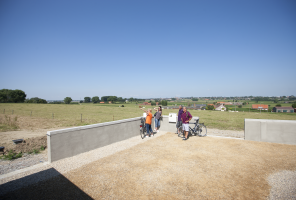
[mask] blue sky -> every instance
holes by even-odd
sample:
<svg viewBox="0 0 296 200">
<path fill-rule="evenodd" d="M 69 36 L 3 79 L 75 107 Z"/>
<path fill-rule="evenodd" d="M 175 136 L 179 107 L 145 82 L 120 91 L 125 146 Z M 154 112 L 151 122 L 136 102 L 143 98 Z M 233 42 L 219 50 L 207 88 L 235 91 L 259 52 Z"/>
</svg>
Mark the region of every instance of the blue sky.
<svg viewBox="0 0 296 200">
<path fill-rule="evenodd" d="M 114 95 L 129 98 L 197 96 L 265 96 L 296 95 L 295 79 L 296 69 L 296 1 L 292 0 L 188 0 L 111 0 L 107 1 L 97 0 L 78 1 L 74 0 L 13 0 L 0 0 L 0 89 L 20 89 L 26 92 L 28 98 L 37 97 L 47 99 L 63 99 L 68 96 L 74 99 L 82 99 L 86 97 Z"/>
</svg>

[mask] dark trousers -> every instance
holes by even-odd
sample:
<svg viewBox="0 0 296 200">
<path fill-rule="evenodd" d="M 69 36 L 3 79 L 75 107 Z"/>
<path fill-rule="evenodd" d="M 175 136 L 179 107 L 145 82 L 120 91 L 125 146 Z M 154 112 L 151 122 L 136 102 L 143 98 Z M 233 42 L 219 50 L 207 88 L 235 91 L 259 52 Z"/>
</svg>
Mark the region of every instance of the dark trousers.
<svg viewBox="0 0 296 200">
<path fill-rule="evenodd" d="M 151 124 L 149 124 L 145 123 L 147 135 L 150 135 L 152 132 Z M 150 134 L 149 132 L 150 130 Z"/>
</svg>

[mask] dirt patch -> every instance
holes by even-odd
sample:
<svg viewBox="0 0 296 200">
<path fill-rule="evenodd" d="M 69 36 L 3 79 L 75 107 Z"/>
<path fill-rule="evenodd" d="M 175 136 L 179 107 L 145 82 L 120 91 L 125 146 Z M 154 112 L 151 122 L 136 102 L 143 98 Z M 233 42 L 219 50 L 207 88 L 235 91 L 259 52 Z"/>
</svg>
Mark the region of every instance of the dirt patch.
<svg viewBox="0 0 296 200">
<path fill-rule="evenodd" d="M 26 139 L 21 143 L 16 144 L 12 143 L 5 143 L 3 146 L 5 147 L 4 152 L 4 154 L 6 154 L 11 150 L 16 153 L 22 152 L 23 153 L 28 152 L 32 152 L 35 150 L 40 150 L 43 145 L 44 149 L 47 147 L 47 137 L 45 136 L 40 136 L 42 137 L 38 137 L 28 138 Z"/>
<path fill-rule="evenodd" d="M 0 146 L 4 146 L 5 148 L 5 153 L 9 150 L 13 150 L 15 152 L 25 152 L 33 150 L 37 148 L 40 149 L 41 146 L 47 147 L 47 140 L 46 135 L 47 131 L 55 130 L 58 128 L 52 128 L 50 129 L 46 129 L 30 130 L 12 131 L 4 132 L 0 132 Z M 23 139 L 25 143 L 15 144 L 11 141 L 17 139 Z M 64 128 L 60 128 L 58 129 L 62 129 Z"/>
</svg>

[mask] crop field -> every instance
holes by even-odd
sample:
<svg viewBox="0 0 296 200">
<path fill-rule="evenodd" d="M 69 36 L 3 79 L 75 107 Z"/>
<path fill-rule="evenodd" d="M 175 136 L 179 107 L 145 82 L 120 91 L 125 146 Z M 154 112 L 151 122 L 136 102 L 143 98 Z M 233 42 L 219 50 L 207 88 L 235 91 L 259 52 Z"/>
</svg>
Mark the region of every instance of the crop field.
<svg viewBox="0 0 296 200">
<path fill-rule="evenodd" d="M 78 104 L 40 104 L 12 103 L 2 103 L 0 106 L 0 131 L 15 130 L 29 130 L 44 129 L 62 127 L 69 127 L 93 124 L 136 117 L 142 116 L 143 111 L 139 109 L 139 105 L 128 103 L 121 107 L 122 104 L 94 104 L 90 103 L 88 104 L 84 103 L 80 105 Z M 225 130 L 244 130 L 244 118 L 259 119 L 296 120 L 296 113 L 272 113 L 264 111 L 260 114 L 259 112 L 226 112 L 202 110 L 189 110 L 193 116 L 197 116 L 200 118 L 200 122 L 204 123 L 209 128 L 213 128 Z M 174 109 L 163 109 L 163 115 L 167 115 L 170 113 L 177 113 L 178 110 Z M 154 107 L 150 106 L 144 108 L 145 109 Z"/>
</svg>

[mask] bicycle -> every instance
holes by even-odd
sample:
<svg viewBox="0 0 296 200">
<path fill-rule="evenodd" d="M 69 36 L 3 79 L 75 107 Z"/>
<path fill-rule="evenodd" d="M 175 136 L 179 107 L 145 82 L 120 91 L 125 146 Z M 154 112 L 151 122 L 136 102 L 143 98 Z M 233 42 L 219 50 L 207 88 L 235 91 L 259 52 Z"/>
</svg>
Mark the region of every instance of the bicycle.
<svg viewBox="0 0 296 200">
<path fill-rule="evenodd" d="M 142 117 L 141 119 L 140 130 L 140 135 L 143 140 L 146 135 L 145 119 L 145 118 Z"/>
<path fill-rule="evenodd" d="M 193 135 L 196 136 L 198 135 L 200 137 L 205 137 L 207 134 L 207 129 L 205 125 L 203 124 L 205 123 L 198 123 L 199 119 L 194 120 L 197 122 L 193 123 L 194 125 L 195 123 L 195 127 L 193 128 L 192 129 L 189 125 L 189 135 Z M 178 135 L 180 138 L 183 134 L 183 130 L 181 125 L 178 129 Z"/>
</svg>

